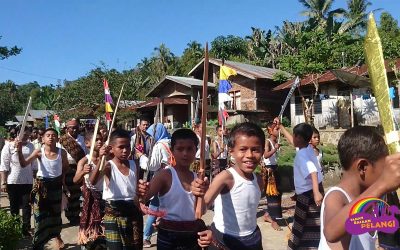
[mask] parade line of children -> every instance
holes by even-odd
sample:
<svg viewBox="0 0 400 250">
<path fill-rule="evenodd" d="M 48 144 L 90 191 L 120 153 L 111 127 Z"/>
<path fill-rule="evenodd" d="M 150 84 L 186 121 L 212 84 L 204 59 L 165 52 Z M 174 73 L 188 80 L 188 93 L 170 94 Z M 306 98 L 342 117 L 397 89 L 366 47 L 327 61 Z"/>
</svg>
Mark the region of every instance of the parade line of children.
<svg viewBox="0 0 400 250">
<path fill-rule="evenodd" d="M 280 146 L 278 140 L 279 132 L 297 149 L 293 165 L 296 204 L 293 224 L 287 247 L 291 249 L 375 249 L 377 234 L 351 235 L 345 231 L 345 222 L 352 206 L 362 198 L 373 197 L 379 198 L 400 187 L 400 154 L 389 155 L 384 139 L 373 127 L 357 127 L 347 130 L 341 137 L 338 144 L 338 151 L 343 174 L 339 184 L 325 193 L 322 184 L 322 152 L 319 148 L 319 131 L 307 123 L 296 124 L 291 133 L 276 119 L 267 125 L 268 138 L 258 125 L 248 122 L 237 124 L 227 134 L 220 126 L 216 127 L 216 139 L 205 144 L 213 146 L 209 156 L 209 176 L 200 180 L 193 168 L 199 155 L 201 124 L 196 124 L 195 131 L 188 129 L 176 129 L 171 137 L 163 124 L 154 124 L 148 128 L 149 122 L 143 118 L 133 134 L 123 129 L 112 129 L 108 145 L 103 144 L 108 135 L 87 130 L 83 138 L 79 131 L 79 123 L 75 120 L 69 121 L 64 135 L 60 136 L 56 130 L 49 128 L 40 132 L 41 138 L 30 138 L 31 130 L 27 129 L 21 141 L 16 139 L 7 143 L 1 154 L 0 176 L 2 192 L 8 192 L 12 214 L 19 214 L 19 207 L 23 208 L 23 235 L 30 235 L 30 204 L 32 204 L 34 218 L 33 249 L 44 249 L 49 240 L 54 239 L 59 250 L 65 247 L 61 235 L 62 224 L 61 213 L 64 207 L 71 225 L 79 225 L 78 244 L 87 249 L 140 249 L 153 246 L 150 241 L 153 225 L 157 227 L 157 249 L 263 249 L 262 232 L 257 224 L 259 201 L 265 195 L 269 206 L 263 217 L 276 230 L 282 230 L 278 222 L 282 217 L 282 195 L 277 161 Z M 195 216 L 195 200 L 202 197 L 204 215 L 209 208 L 214 210 L 213 222 L 208 226 Z M 76 212 L 77 196 L 82 198 L 80 213 Z M 146 213 L 148 222 L 144 228 L 143 217 Z M 272 250 L 275 242 L 265 242 Z M 261 167 L 261 176 L 255 171 Z M 63 199 L 70 203 L 61 205 Z"/>
</svg>

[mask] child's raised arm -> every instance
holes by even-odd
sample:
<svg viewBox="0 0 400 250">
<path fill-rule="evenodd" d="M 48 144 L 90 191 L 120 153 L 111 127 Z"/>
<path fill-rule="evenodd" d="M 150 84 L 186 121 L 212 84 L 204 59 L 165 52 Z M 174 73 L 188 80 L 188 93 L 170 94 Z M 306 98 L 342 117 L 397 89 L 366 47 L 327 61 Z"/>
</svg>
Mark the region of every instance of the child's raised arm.
<svg viewBox="0 0 400 250">
<path fill-rule="evenodd" d="M 39 149 L 34 150 L 30 156 L 28 156 L 25 160 L 25 158 L 22 153 L 22 144 L 17 138 L 15 142 L 15 148 L 17 149 L 18 157 L 21 167 L 23 168 L 29 165 L 31 162 L 39 157 L 41 153 Z"/>
<path fill-rule="evenodd" d="M 170 170 L 166 169 L 163 169 L 154 176 L 150 182 L 145 182 L 141 180 L 139 182 L 139 187 L 140 197 L 141 195 L 144 200 L 143 201 L 144 203 L 148 201 L 152 197 L 158 194 L 163 195 L 169 190 L 165 190 L 167 185 L 167 183 L 172 183 L 172 176 Z"/>
<path fill-rule="evenodd" d="M 289 143 L 293 146 L 294 146 L 293 139 L 293 135 L 288 131 L 286 129 L 280 121 L 280 119 L 279 118 L 275 118 L 274 120 L 274 124 L 275 122 L 279 127 L 280 130 Z"/>
<path fill-rule="evenodd" d="M 88 165 L 88 160 L 86 156 L 79 161 L 77 165 L 77 169 L 74 177 L 73 180 L 74 183 L 77 184 L 81 183 L 84 175 L 90 172 L 91 168 L 89 164 Z"/>
<path fill-rule="evenodd" d="M 223 194 L 229 192 L 229 190 L 233 187 L 234 183 L 234 181 L 233 177 L 229 172 L 225 170 L 216 176 L 213 180 L 204 196 L 204 200 L 207 207 L 208 206 L 213 203 L 218 194 L 222 193 Z"/>
<path fill-rule="evenodd" d="M 345 223 L 349 215 L 350 210 L 356 202 L 362 199 L 370 197 L 380 197 L 386 193 L 390 192 L 397 189 L 400 185 L 400 153 L 396 153 L 396 154 L 388 156 L 385 161 L 385 166 L 381 175 L 375 183 L 374 183 L 366 190 L 359 196 L 350 203 L 346 205 L 335 204 L 333 203 L 338 202 L 332 198 L 328 198 L 325 202 L 326 202 L 326 207 L 333 208 L 333 210 L 327 210 L 332 212 L 325 214 L 324 227 L 324 234 L 327 241 L 332 243 L 340 241 L 346 234 Z"/>
</svg>

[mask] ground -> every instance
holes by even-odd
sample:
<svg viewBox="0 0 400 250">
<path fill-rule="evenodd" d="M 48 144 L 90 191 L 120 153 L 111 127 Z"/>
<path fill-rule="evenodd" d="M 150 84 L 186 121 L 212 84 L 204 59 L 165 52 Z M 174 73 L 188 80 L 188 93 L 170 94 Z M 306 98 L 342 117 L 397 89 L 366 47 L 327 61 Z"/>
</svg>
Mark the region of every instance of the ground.
<svg viewBox="0 0 400 250">
<path fill-rule="evenodd" d="M 266 206 L 266 201 L 264 197 L 260 203 L 258 210 L 257 217 L 258 217 L 257 221 L 261 231 L 262 232 L 263 248 L 267 250 L 274 249 L 274 250 L 287 249 L 287 240 L 290 232 L 288 227 L 283 225 L 283 231 L 277 231 L 273 230 L 269 223 L 264 222 L 262 216 L 264 214 L 264 210 Z M 76 244 L 78 232 L 78 226 L 70 227 L 66 219 L 63 214 L 63 228 L 61 234 L 66 246 L 66 249 L 80 249 L 80 247 Z M 291 227 L 291 224 L 294 212 L 294 202 L 289 199 L 294 193 L 285 193 L 283 196 L 283 217 L 286 218 Z M 25 238 L 20 241 L 17 249 L 31 249 L 31 238 Z M 0 201 L 1 208 L 8 208 L 9 204 L 8 200 L 5 194 L 1 194 Z M 203 217 L 203 219 L 207 225 L 211 224 L 213 213 L 212 211 L 208 211 Z M 50 241 L 47 245 L 49 249 L 55 249 L 54 243 Z M 156 235 L 150 240 L 154 243 L 156 243 Z M 154 244 L 153 247 L 148 249 L 157 249 Z"/>
</svg>

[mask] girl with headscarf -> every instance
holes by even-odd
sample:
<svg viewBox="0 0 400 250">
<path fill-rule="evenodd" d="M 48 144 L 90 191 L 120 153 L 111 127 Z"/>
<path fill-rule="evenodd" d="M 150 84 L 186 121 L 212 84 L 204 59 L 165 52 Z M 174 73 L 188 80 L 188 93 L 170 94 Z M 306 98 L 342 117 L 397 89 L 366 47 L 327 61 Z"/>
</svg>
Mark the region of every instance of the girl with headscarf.
<svg viewBox="0 0 400 250">
<path fill-rule="evenodd" d="M 164 125 L 160 123 L 156 124 L 157 125 L 152 125 L 147 129 L 147 133 L 154 137 L 153 139 L 155 143 L 152 149 L 150 149 L 151 154 L 149 158 L 144 155 L 140 155 L 141 168 L 146 171 L 150 171 L 150 176 L 153 176 L 159 170 L 169 165 L 173 164 L 174 159 L 170 150 L 170 135 Z M 150 239 L 153 232 L 153 224 L 156 220 L 156 216 L 149 215 L 146 221 L 143 234 L 143 247 L 146 248 L 151 247 L 151 243 Z M 159 205 L 159 201 L 157 195 L 151 199 L 149 206 L 149 210 L 154 211 L 158 211 Z"/>
</svg>

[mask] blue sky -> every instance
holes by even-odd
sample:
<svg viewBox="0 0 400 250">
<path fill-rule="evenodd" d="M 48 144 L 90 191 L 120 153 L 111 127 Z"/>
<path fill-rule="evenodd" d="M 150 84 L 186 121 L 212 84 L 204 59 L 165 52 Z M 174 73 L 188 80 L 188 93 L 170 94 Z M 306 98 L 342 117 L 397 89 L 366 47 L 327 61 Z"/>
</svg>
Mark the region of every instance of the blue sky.
<svg viewBox="0 0 400 250">
<path fill-rule="evenodd" d="M 42 84 L 56 84 L 58 79 L 73 80 L 86 74 L 102 61 L 110 68 L 121 70 L 134 67 L 142 58 L 151 56 L 154 48 L 164 42 L 176 55 L 180 55 L 188 42 L 196 40 L 201 43 L 210 42 L 218 35 L 232 35 L 244 36 L 251 33 L 251 26 L 268 30 L 281 25 L 282 20 L 299 21 L 304 19 L 300 14 L 303 6 L 296 0 L 200 0 L 196 1 L 184 0 L 121 0 L 117 1 L 105 0 L 73 0 L 65 1 L 43 0 L 3 0 L 1 4 L 0 27 L 0 46 L 11 46 L 16 45 L 24 49 L 20 55 L 0 61 L 0 83 L 8 79 L 20 84 L 36 80 Z M 400 0 L 371 0 L 373 4 L 371 9 L 381 8 L 388 11 L 399 21 Z M 345 0 L 336 0 L 335 6 L 345 7 Z M 6 69 L 16 70 L 37 75 L 23 74 Z"/>
</svg>

